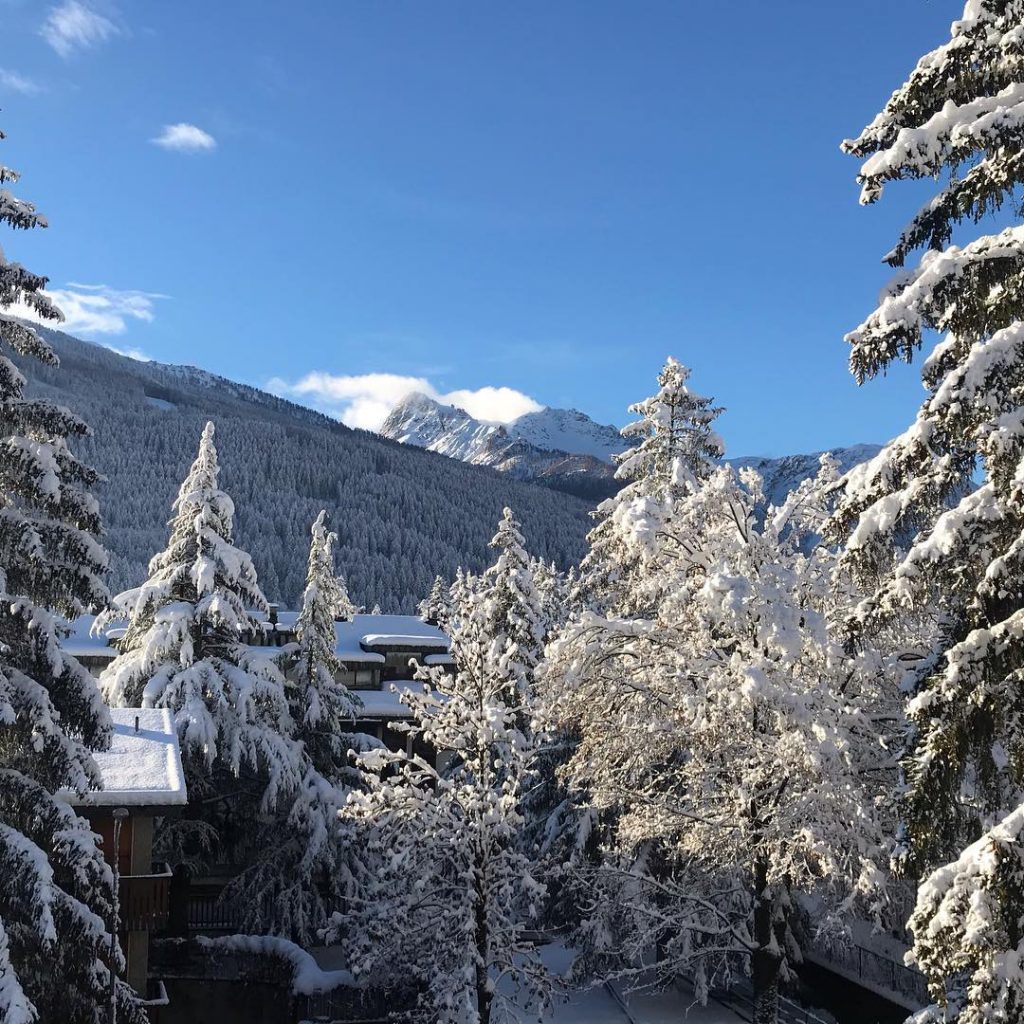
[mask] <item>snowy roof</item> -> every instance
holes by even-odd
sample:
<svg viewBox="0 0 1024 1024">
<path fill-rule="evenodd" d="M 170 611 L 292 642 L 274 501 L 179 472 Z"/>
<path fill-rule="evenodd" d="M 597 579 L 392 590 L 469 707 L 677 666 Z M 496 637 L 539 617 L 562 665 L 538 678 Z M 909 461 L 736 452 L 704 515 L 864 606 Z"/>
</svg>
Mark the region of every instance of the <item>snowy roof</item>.
<svg viewBox="0 0 1024 1024">
<path fill-rule="evenodd" d="M 384 664 L 385 658 L 381 651 L 367 648 L 391 648 L 409 652 L 447 651 L 450 641 L 440 629 L 413 615 L 384 615 L 358 614 L 351 620 L 335 622 L 336 650 L 341 661 L 356 664 Z M 76 657 L 105 657 L 113 659 L 118 651 L 108 643 L 124 633 L 123 629 L 111 626 L 98 637 L 91 634 L 94 616 L 84 615 L 71 621 L 72 634 L 62 642 L 63 651 Z M 280 611 L 278 623 L 280 628 L 293 629 L 299 615 L 294 612 Z M 249 650 L 278 650 L 254 646 Z M 265 615 L 253 613 L 257 619 L 265 621 Z"/>
<path fill-rule="evenodd" d="M 294 630 L 300 613 L 278 607 L 276 611 L 276 625 L 279 630 Z M 268 628 L 270 627 L 270 617 L 263 609 L 248 608 L 247 612 L 255 621 Z"/>
<path fill-rule="evenodd" d="M 104 656 L 113 659 L 117 654 L 117 650 L 110 645 L 110 641 L 124 634 L 122 629 L 113 628 L 106 630 L 98 636 L 92 636 L 91 629 L 96 617 L 89 615 L 82 615 L 68 622 L 72 633 L 61 641 L 61 647 L 64 652 L 74 657 Z"/>
<path fill-rule="evenodd" d="M 401 692 L 423 693 L 425 688 L 423 683 L 412 681 L 395 681 L 396 693 L 389 689 L 380 691 L 355 691 L 362 704 L 362 708 L 356 712 L 357 719 L 392 719 L 413 717 L 410 708 L 400 702 Z"/>
<path fill-rule="evenodd" d="M 380 653 L 366 651 L 371 647 L 391 647 L 419 651 L 439 649 L 447 650 L 450 641 L 441 630 L 416 616 L 406 615 L 380 615 L 358 614 L 352 620 L 335 622 L 338 655 L 342 660 L 383 662 L 383 657 Z"/>
<path fill-rule="evenodd" d="M 188 801 L 178 740 L 169 710 L 153 708 L 111 708 L 110 713 L 114 723 L 113 739 L 110 749 L 92 754 L 102 774 L 104 789 L 70 799 L 76 805 L 94 807 L 183 805 Z"/>
<path fill-rule="evenodd" d="M 425 665 L 430 666 L 447 666 L 454 665 L 454 660 L 449 653 L 444 653 L 440 654 L 434 654 L 426 655 L 423 660 Z"/>
<path fill-rule="evenodd" d="M 447 650 L 449 643 L 445 636 L 429 637 L 420 635 L 400 634 L 368 634 L 362 637 L 362 644 L 366 647 L 408 648 L 415 650 L 433 648 Z"/>
</svg>

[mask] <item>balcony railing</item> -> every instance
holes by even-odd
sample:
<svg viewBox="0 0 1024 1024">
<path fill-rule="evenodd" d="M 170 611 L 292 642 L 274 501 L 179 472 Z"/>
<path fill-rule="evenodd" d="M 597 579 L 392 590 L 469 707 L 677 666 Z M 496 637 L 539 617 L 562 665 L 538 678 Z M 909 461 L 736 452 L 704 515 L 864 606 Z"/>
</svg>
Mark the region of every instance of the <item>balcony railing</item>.
<svg viewBox="0 0 1024 1024">
<path fill-rule="evenodd" d="M 167 864 L 154 864 L 154 873 L 145 875 L 121 875 L 119 894 L 121 926 L 126 931 L 155 931 L 166 927 L 169 910 L 169 893 L 172 874 Z"/>
</svg>

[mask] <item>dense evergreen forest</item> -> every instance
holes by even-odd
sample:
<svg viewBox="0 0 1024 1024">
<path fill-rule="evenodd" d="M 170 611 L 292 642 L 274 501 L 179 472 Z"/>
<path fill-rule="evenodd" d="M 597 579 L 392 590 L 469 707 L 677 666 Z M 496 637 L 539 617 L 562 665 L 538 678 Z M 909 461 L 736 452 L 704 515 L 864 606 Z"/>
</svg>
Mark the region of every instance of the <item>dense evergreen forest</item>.
<svg viewBox="0 0 1024 1024">
<path fill-rule="evenodd" d="M 564 567 L 578 560 L 585 547 L 589 505 L 580 499 L 348 428 L 317 413 L 194 368 L 139 362 L 57 331 L 39 329 L 61 358 L 59 369 L 20 358 L 19 367 L 29 380 L 28 392 L 69 407 L 93 427 L 93 436 L 76 444 L 81 456 L 107 478 L 97 489 L 110 563 L 109 586 L 115 592 L 145 579 L 147 561 L 164 544 L 169 508 L 207 420 L 215 419 L 225 487 L 235 500 L 238 543 L 254 554 L 261 584 L 270 599 L 294 606 L 303 586 L 310 523 L 323 507 L 340 538 L 338 561 L 357 604 L 412 612 L 439 573 L 449 578 L 460 565 L 477 571 L 487 564 L 487 544 L 504 505 L 516 509 L 533 552 Z"/>
</svg>

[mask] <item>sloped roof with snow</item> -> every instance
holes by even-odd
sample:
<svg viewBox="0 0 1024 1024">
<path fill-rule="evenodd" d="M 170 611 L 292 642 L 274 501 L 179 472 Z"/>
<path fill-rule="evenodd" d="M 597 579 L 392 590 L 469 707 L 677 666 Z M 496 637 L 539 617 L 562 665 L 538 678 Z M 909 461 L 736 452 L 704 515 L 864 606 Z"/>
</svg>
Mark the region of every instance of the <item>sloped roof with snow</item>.
<svg viewBox="0 0 1024 1024">
<path fill-rule="evenodd" d="M 74 657 L 104 656 L 113 659 L 117 654 L 117 650 L 110 645 L 110 641 L 124 632 L 119 629 L 107 629 L 99 635 L 93 635 L 91 631 L 95 619 L 94 615 L 81 615 L 68 623 L 72 633 L 61 641 L 61 647 L 64 652 Z"/>
<path fill-rule="evenodd" d="M 110 749 L 92 754 L 102 774 L 104 789 L 71 798 L 70 803 L 85 807 L 153 807 L 180 806 L 187 803 L 187 794 L 177 734 L 168 709 L 148 708 L 111 708 L 110 713 L 114 723 L 113 740 Z"/>
</svg>

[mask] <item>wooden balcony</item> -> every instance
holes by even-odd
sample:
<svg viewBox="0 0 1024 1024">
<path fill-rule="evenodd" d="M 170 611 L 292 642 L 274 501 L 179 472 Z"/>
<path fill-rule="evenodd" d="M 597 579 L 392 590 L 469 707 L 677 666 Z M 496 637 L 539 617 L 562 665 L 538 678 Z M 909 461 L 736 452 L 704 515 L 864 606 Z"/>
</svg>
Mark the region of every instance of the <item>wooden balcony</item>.
<svg viewBox="0 0 1024 1024">
<path fill-rule="evenodd" d="M 154 864 L 154 873 L 145 875 L 121 875 L 119 894 L 121 928 L 126 931 L 157 931 L 165 927 L 168 919 L 170 882 L 172 874 L 167 864 Z"/>
</svg>

